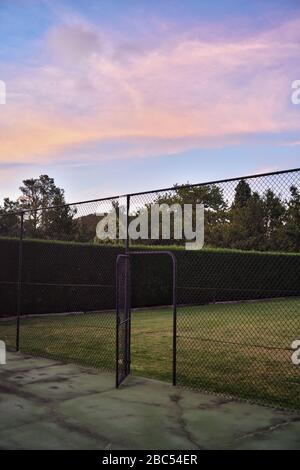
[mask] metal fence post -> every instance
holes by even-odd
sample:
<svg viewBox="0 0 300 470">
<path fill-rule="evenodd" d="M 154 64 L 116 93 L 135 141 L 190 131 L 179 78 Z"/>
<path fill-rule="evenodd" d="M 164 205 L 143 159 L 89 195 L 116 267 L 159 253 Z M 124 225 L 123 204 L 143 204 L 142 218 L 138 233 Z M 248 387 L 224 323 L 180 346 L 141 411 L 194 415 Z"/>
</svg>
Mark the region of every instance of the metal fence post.
<svg viewBox="0 0 300 470">
<path fill-rule="evenodd" d="M 20 319 L 21 315 L 22 295 L 22 275 L 23 253 L 23 243 L 24 221 L 24 212 L 21 212 L 20 226 L 19 245 L 18 269 L 17 295 L 17 320 L 16 343 L 16 351 L 20 351 Z"/>
<path fill-rule="evenodd" d="M 126 198 L 126 235 L 125 246 L 125 250 L 126 254 L 128 253 L 129 249 L 129 220 L 130 202 L 130 195 L 127 195 Z"/>
<path fill-rule="evenodd" d="M 176 256 L 172 257 L 173 261 L 173 357 L 172 378 L 173 386 L 176 386 L 177 382 L 177 261 Z"/>
<path fill-rule="evenodd" d="M 129 375 L 131 367 L 131 286 L 130 263 L 130 258 L 128 258 L 126 266 L 126 278 L 125 283 L 126 281 L 126 306 L 125 306 L 129 320 L 128 324 L 127 337 L 126 341 L 127 343 L 128 356 L 127 358 L 128 362 L 127 366 L 128 370 L 127 371 Z M 125 248 L 126 254 L 129 254 L 129 222 L 130 200 L 130 195 L 127 195 L 126 214 L 126 244 Z M 129 279 L 127 279 L 127 276 L 129 276 Z"/>
</svg>

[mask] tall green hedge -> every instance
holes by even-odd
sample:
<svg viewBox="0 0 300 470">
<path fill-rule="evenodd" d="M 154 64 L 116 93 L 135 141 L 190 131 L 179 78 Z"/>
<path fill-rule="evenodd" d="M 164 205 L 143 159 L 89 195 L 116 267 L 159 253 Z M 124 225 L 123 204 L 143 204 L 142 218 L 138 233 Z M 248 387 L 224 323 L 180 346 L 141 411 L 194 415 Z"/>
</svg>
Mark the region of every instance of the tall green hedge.
<svg viewBox="0 0 300 470">
<path fill-rule="evenodd" d="M 114 308 L 116 295 L 115 286 L 115 264 L 117 255 L 125 251 L 120 247 L 86 244 L 25 240 L 23 247 L 22 294 L 22 314 L 101 310 Z M 178 303 L 183 304 L 195 304 L 208 302 L 293 296 L 300 296 L 300 254 L 247 252 L 230 250 L 204 250 L 197 252 L 173 248 L 178 264 Z M 139 307 L 170 304 L 172 292 L 172 266 L 170 258 L 162 254 L 161 256 L 132 257 L 132 306 Z M 14 239 L 0 239 L 0 316 L 12 315 L 16 313 L 16 286 L 18 270 L 18 241 Z"/>
</svg>

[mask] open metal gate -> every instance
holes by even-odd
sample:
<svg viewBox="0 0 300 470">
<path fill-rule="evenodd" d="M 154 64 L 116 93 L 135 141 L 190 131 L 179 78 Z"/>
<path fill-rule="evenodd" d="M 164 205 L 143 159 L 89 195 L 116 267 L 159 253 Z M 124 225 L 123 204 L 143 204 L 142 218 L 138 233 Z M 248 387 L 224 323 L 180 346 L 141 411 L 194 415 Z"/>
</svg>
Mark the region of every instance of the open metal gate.
<svg viewBox="0 0 300 470">
<path fill-rule="evenodd" d="M 176 385 L 176 342 L 177 334 L 176 330 L 177 324 L 177 264 L 175 255 L 169 251 L 157 250 L 159 251 L 131 251 L 127 254 L 118 255 L 116 263 L 116 281 L 117 285 L 116 312 L 116 385 L 117 389 L 130 372 L 130 368 L 131 356 L 130 352 L 131 346 L 131 290 L 130 259 L 131 256 L 156 255 L 166 255 L 171 257 L 172 261 L 172 280 L 173 284 L 172 289 L 173 319 L 173 360 L 172 367 L 173 385 Z"/>
<path fill-rule="evenodd" d="M 116 272 L 117 291 L 116 308 L 116 387 L 118 387 L 130 373 L 130 321 L 131 317 L 130 306 L 130 263 L 128 255 L 120 255 L 117 257 Z"/>
</svg>

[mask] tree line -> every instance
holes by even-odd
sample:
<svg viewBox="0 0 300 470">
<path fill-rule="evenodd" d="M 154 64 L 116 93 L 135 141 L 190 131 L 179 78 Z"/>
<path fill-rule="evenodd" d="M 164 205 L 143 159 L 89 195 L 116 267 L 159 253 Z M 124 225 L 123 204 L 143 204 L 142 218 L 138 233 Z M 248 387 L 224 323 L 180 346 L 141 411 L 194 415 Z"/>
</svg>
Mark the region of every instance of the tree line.
<svg viewBox="0 0 300 470">
<path fill-rule="evenodd" d="M 204 203 L 205 210 L 204 214 L 205 242 L 206 246 L 247 250 L 300 252 L 300 195 L 299 190 L 295 185 L 291 185 L 285 198 L 268 188 L 261 193 L 252 190 L 249 183 L 242 178 L 236 185 L 223 188 L 215 184 L 199 186 L 175 186 L 173 191 L 166 195 L 160 196 L 156 199 L 155 203 L 180 204 L 178 205 Z"/>
<path fill-rule="evenodd" d="M 205 204 L 205 246 L 248 250 L 300 252 L 300 191 L 295 185 L 291 185 L 284 196 L 275 192 L 272 188 L 268 188 L 263 191 L 254 191 L 246 180 L 242 179 L 233 186 L 228 186 L 228 190 L 221 186 L 215 184 L 196 186 L 185 186 L 175 185 L 173 190 L 155 197 L 152 203 L 173 205 L 174 204 Z M 28 238 L 87 242 L 100 242 L 95 236 L 97 224 L 102 217 L 94 213 L 80 215 L 76 206 L 66 204 L 65 191 L 56 185 L 54 179 L 42 174 L 39 178 L 25 179 L 20 189 L 20 197 L 16 200 L 5 198 L 0 209 L 0 237 L 18 237 L 20 230 L 20 212 L 26 211 L 24 217 L 24 236 Z M 183 244 L 183 240 L 175 240 L 171 232 L 171 240 L 162 240 L 164 244 Z M 162 241 L 148 240 L 141 243 L 161 243 Z M 118 206 L 114 203 L 114 207 L 118 210 Z"/>
</svg>

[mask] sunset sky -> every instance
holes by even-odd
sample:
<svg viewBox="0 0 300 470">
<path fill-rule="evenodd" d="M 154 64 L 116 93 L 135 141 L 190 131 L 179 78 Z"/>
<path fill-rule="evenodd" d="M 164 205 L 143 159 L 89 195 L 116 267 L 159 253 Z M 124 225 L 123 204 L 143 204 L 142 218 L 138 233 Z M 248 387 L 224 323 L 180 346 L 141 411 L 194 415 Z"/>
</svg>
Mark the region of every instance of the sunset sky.
<svg viewBox="0 0 300 470">
<path fill-rule="evenodd" d="M 175 183 L 196 182 L 300 166 L 300 107 L 291 103 L 291 83 L 300 78 L 300 2 L 296 0 L 268 0 L 247 2 L 243 0 L 75 0 L 71 1 L 31 0 L 0 0 L 0 79 L 6 83 L 7 92 L 6 105 L 0 105 L 0 199 L 5 196 L 16 197 L 22 179 L 46 173 L 55 178 L 58 185 L 65 188 L 68 201 L 86 199 L 169 186 Z"/>
</svg>

